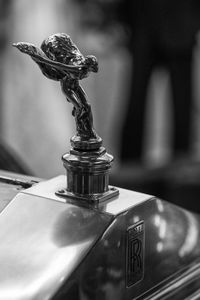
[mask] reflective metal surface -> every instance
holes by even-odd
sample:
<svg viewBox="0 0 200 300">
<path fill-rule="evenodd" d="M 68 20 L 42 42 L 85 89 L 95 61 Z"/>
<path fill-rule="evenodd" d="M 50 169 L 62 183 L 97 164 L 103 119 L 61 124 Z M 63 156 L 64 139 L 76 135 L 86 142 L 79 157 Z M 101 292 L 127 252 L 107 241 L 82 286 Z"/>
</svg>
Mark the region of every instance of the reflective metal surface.
<svg viewBox="0 0 200 300">
<path fill-rule="evenodd" d="M 55 299 L 66 299 L 67 295 L 71 299 L 102 299 L 107 300 L 116 299 L 120 300 L 129 299 L 163 299 L 184 299 L 200 288 L 200 253 L 199 230 L 200 226 L 198 217 L 177 207 L 171 205 L 166 202 L 154 198 L 139 205 L 117 216 L 99 241 L 91 251 L 89 256 L 83 261 L 79 269 L 73 275 L 71 279 L 60 291 Z M 127 229 L 143 221 L 145 225 L 145 237 L 143 258 L 144 270 L 143 278 L 131 286 L 127 287 L 126 276 L 127 278 Z M 142 270 L 139 262 L 142 257 L 139 247 L 135 246 L 133 253 L 133 275 Z"/>
<path fill-rule="evenodd" d="M 128 210 L 129 209 L 153 198 L 153 196 L 147 194 L 126 190 L 127 189 L 118 188 L 120 196 L 115 196 L 115 198 L 106 201 L 102 203 L 93 203 L 95 204 L 81 202 L 72 198 L 71 199 L 58 196 L 57 191 L 64 189 L 67 179 L 65 175 L 61 175 L 46 181 L 43 181 L 32 187 L 23 191 L 24 193 L 34 195 L 51 199 L 62 202 L 71 203 L 75 205 L 84 206 L 88 208 L 95 209 L 102 212 L 114 215 L 116 215 Z"/>
<path fill-rule="evenodd" d="M 93 151 L 84 151 L 70 150 L 70 153 L 65 154 L 62 158 L 64 166 L 67 171 L 67 188 L 64 188 L 63 193 L 58 192 L 61 196 L 66 197 L 72 197 L 81 201 L 96 202 L 96 203 L 104 201 L 115 196 L 119 194 L 117 188 L 109 188 L 109 171 L 114 157 L 105 152 L 107 151 L 102 146 L 99 150 Z"/>
<path fill-rule="evenodd" d="M 26 194 L 20 193 L 15 198 L 3 211 L 0 216 L 0 299 L 5 300 L 52 299 L 53 295 L 59 288 L 69 277 L 107 227 L 111 219 L 110 216 L 68 204 L 39 197 Z"/>
<path fill-rule="evenodd" d="M 134 300 L 163 300 L 167 299 L 180 300 L 199 299 L 200 295 L 200 220 L 199 216 L 151 196 L 126 190 L 120 188 L 120 195 L 114 199 L 95 205 L 63 198 L 55 195 L 55 191 L 65 185 L 66 178 L 64 175 L 37 184 L 20 192 L 0 214 L 0 300 L 27 300 L 31 299 L 42 300 L 50 299 L 55 300 L 64 300 L 68 299 L 79 300 Z"/>
<path fill-rule="evenodd" d="M 30 187 L 42 180 L 41 179 L 29 176 L 26 176 L 18 174 L 0 170 L 0 212 L 7 206 L 18 193 L 26 188 Z"/>
<path fill-rule="evenodd" d="M 200 225 L 199 216 L 151 196 L 122 189 L 120 189 L 120 195 L 114 199 L 94 206 L 87 206 L 94 210 L 106 214 L 112 215 L 114 219 L 98 242 L 91 250 L 89 254 L 82 262 L 79 268 L 72 274 L 70 278 L 60 289 L 55 299 L 91 299 L 103 299 L 107 300 L 114 299 L 120 300 L 129 299 L 170 299 L 185 299 L 185 297 L 195 292 L 200 286 L 200 236 L 199 231 Z M 66 179 L 65 176 L 60 176 L 49 181 L 43 182 L 34 187 L 26 190 L 25 193 L 34 193 L 40 196 L 63 201 L 54 194 L 55 189 L 62 188 Z M 135 261 L 131 267 L 127 267 L 127 263 L 131 264 L 128 254 L 127 232 L 131 228 L 135 229 L 140 223 L 144 224 L 143 230 L 144 239 L 136 237 L 134 241 L 135 252 L 133 252 L 133 257 Z M 131 269 L 133 274 L 139 280 L 131 284 L 127 285 L 127 276 Z M 138 266 L 139 259 L 143 260 Z M 143 248 L 142 256 L 140 252 Z M 136 275 L 140 272 L 141 276 Z M 139 241 L 141 245 L 139 248 Z"/>
</svg>

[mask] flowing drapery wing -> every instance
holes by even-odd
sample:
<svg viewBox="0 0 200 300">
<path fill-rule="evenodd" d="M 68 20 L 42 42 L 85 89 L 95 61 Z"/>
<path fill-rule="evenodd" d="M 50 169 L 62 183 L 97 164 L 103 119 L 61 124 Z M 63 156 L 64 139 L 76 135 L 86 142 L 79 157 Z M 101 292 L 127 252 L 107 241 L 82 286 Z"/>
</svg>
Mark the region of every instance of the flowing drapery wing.
<svg viewBox="0 0 200 300">
<path fill-rule="evenodd" d="M 36 62 L 40 68 L 43 74 L 47 77 L 53 80 L 58 80 L 62 79 L 65 75 L 65 73 L 56 68 L 52 67 L 51 64 L 51 63 L 48 58 L 42 50 L 34 45 L 30 43 L 18 42 L 20 43 L 15 43 L 12 45 L 21 51 L 21 52 L 26 54 L 30 56 Z M 45 63 L 45 59 L 49 61 L 49 64 Z"/>
</svg>

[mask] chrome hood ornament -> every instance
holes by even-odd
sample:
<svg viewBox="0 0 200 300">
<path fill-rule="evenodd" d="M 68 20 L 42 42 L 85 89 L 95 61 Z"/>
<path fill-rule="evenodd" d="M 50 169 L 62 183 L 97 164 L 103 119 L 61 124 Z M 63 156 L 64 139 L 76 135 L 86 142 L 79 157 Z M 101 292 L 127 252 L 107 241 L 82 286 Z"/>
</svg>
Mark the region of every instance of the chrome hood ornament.
<svg viewBox="0 0 200 300">
<path fill-rule="evenodd" d="M 68 175 L 67 188 L 57 192 L 62 196 L 68 196 L 90 201 L 99 201 L 107 199 L 118 194 L 117 189 L 108 187 L 108 171 L 114 158 L 106 152 L 105 148 L 102 147 L 102 140 L 97 134 L 93 126 L 93 117 L 91 107 L 86 94 L 80 84 L 79 81 L 89 76 L 90 72 L 98 72 L 98 62 L 95 56 L 91 55 L 84 57 L 68 35 L 64 33 L 59 33 L 50 36 L 41 43 L 41 49 L 30 43 L 19 42 L 12 45 L 23 53 L 29 55 L 37 64 L 45 76 L 50 79 L 55 80 L 60 82 L 61 88 L 66 98 L 73 106 L 72 115 L 74 116 L 76 124 L 76 134 L 71 139 L 71 143 L 72 147 L 71 151 L 63 156 L 63 163 Z"/>
</svg>

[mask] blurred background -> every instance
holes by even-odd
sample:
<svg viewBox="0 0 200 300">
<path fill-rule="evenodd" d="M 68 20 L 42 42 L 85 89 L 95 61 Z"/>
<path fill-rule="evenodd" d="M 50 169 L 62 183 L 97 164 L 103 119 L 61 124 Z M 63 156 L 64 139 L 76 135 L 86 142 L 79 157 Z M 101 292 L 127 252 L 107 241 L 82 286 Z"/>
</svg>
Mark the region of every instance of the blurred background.
<svg viewBox="0 0 200 300">
<path fill-rule="evenodd" d="M 88 95 L 93 111 L 95 128 L 101 137 L 108 152 L 114 154 L 115 162 L 111 176 L 111 184 L 144 192 L 151 193 L 194 210 L 199 211 L 200 181 L 200 52 L 199 46 L 200 6 L 197 0 L 158 0 L 146 1 L 116 0 L 37 0 L 33 1 L 21 0 L 0 0 L 0 7 L 0 108 L 0 143 L 1 147 L 0 168 L 47 179 L 65 172 L 60 157 L 70 149 L 69 139 L 75 132 L 74 120 L 71 115 L 72 105 L 66 102 L 59 84 L 44 77 L 38 67 L 28 56 L 24 56 L 12 47 L 12 43 L 22 41 L 32 43 L 39 46 L 44 39 L 53 33 L 64 32 L 68 34 L 84 55 L 91 54 L 97 56 L 99 63 L 99 72 L 82 81 L 82 85 Z"/>
</svg>

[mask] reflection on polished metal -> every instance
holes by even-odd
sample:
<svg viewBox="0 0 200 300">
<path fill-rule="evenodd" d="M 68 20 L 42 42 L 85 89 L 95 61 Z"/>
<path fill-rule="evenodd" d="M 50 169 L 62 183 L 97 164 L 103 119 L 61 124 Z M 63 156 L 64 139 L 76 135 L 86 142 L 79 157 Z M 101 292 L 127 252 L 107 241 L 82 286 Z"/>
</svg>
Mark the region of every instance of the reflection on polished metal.
<svg viewBox="0 0 200 300">
<path fill-rule="evenodd" d="M 76 199 L 80 199 L 93 202 L 100 201 L 104 201 L 109 198 L 118 195 L 118 190 L 113 187 L 109 187 L 108 183 L 109 181 L 109 171 L 113 157 L 107 153 L 105 149 L 102 146 L 99 150 L 95 151 L 83 152 L 84 151 L 71 150 L 69 154 L 65 154 L 63 157 L 63 162 L 65 167 L 67 171 L 67 190 L 59 190 L 57 193 L 63 196 L 75 197 Z"/>
<path fill-rule="evenodd" d="M 92 206 L 69 198 L 65 199 L 55 195 L 55 190 L 63 188 L 67 177 L 62 175 L 47 181 L 42 181 L 27 189 L 20 185 L 20 180 L 14 177 L 5 183 L 4 178 L 2 183 L 0 174 L 0 201 L 10 198 L 10 203 L 0 213 L 0 300 L 72 300 L 177 300 L 200 299 L 200 217 L 197 215 L 149 195 L 126 190 L 120 188 L 120 196 Z M 20 193 L 17 193 L 17 181 L 20 187 Z M 30 182 L 30 179 L 24 178 L 23 182 Z"/>
<path fill-rule="evenodd" d="M 79 80 L 88 77 L 89 73 L 98 71 L 98 63 L 96 57 L 92 55 L 84 57 L 68 35 L 63 33 L 59 33 L 50 36 L 42 42 L 41 49 L 32 44 L 21 42 L 12 45 L 17 48 L 22 52 L 29 55 L 37 64 L 45 76 L 50 79 L 59 81 L 66 98 L 73 106 L 72 114 L 75 118 L 77 133 L 71 139 L 72 150 L 63 156 L 63 163 L 67 173 L 67 189 L 57 192 L 61 196 L 74 197 L 78 199 L 96 202 L 102 201 L 118 194 L 118 190 L 114 187 L 110 188 L 108 184 L 109 182 L 109 170 L 114 157 L 106 153 L 105 148 L 102 147 L 102 140 L 95 131 L 93 125 L 93 118 L 90 104 L 87 99 L 87 95 L 79 84 Z"/>
</svg>

